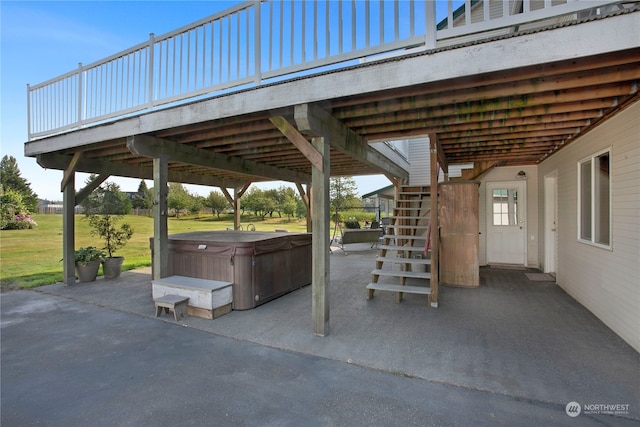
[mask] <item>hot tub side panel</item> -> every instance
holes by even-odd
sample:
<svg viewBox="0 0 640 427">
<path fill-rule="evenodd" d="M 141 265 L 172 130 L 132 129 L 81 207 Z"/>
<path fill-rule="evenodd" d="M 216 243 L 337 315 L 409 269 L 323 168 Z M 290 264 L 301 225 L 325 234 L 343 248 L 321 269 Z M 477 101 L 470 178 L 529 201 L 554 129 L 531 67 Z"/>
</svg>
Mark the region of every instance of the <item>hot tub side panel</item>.
<svg viewBox="0 0 640 427">
<path fill-rule="evenodd" d="M 205 242 L 182 240 L 169 240 L 168 248 L 169 250 L 169 256 L 167 273 L 169 276 L 176 275 L 206 279 L 233 282 L 234 277 L 231 251 L 226 248 L 218 247 Z"/>
<path fill-rule="evenodd" d="M 254 259 L 253 273 L 254 283 L 253 290 L 256 292 L 254 298 L 256 306 L 267 302 L 294 290 L 298 289 L 311 283 L 311 245 L 304 245 L 288 249 L 255 256 Z"/>
</svg>

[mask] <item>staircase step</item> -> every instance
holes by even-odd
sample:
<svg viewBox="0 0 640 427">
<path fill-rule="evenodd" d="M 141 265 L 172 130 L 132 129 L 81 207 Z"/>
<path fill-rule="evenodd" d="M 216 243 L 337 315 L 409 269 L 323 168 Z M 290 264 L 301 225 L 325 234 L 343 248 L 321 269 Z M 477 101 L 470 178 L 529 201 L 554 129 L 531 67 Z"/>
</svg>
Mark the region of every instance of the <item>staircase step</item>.
<svg viewBox="0 0 640 427">
<path fill-rule="evenodd" d="M 419 206 L 424 206 L 429 205 L 429 202 L 425 202 L 424 203 L 422 199 L 417 199 L 413 200 L 398 200 L 398 202 L 393 207 L 396 209 L 418 209 Z M 398 204 L 402 202 L 402 205 Z"/>
<path fill-rule="evenodd" d="M 366 287 L 367 289 L 397 292 L 418 294 L 429 295 L 431 294 L 431 289 L 428 287 L 415 286 L 380 283 L 369 283 Z"/>
<path fill-rule="evenodd" d="M 396 206 L 400 204 L 419 204 L 423 203 L 425 204 L 429 204 L 428 200 L 430 199 L 420 196 L 419 197 L 411 198 L 402 198 L 396 199 L 395 207 Z"/>
<path fill-rule="evenodd" d="M 375 261 L 383 262 L 387 262 L 403 264 L 422 265 L 431 265 L 431 259 L 427 258 L 413 258 L 391 257 L 387 257 L 377 256 Z"/>
<path fill-rule="evenodd" d="M 429 225 L 389 225 L 388 224 L 387 229 L 391 228 L 398 229 L 409 229 L 424 230 L 428 229 Z"/>
<path fill-rule="evenodd" d="M 396 206 L 394 209 L 394 210 L 403 211 L 420 211 L 424 208 L 420 207 L 400 207 Z"/>
<path fill-rule="evenodd" d="M 427 219 L 430 217 L 427 215 L 423 216 L 394 216 L 390 217 L 391 219 L 398 220 L 406 219 L 409 220 L 416 220 Z"/>
<path fill-rule="evenodd" d="M 395 270 L 379 269 L 375 269 L 370 273 L 373 275 L 392 277 L 399 277 L 421 279 L 431 279 L 431 272 L 421 272 L 405 271 Z"/>
<path fill-rule="evenodd" d="M 400 240 L 426 240 L 426 236 L 422 235 L 384 235 L 383 238 L 386 238 Z"/>
<path fill-rule="evenodd" d="M 404 184 L 400 186 L 401 190 L 405 191 L 408 190 L 414 191 L 418 190 L 422 190 L 427 191 L 430 189 L 430 186 L 425 184 L 419 184 L 416 183 L 412 184 Z"/>
<path fill-rule="evenodd" d="M 424 247 L 405 246 L 393 245 L 387 245 L 383 244 L 378 246 L 379 249 L 392 250 L 401 251 L 422 252 L 424 251 Z"/>
<path fill-rule="evenodd" d="M 398 194 L 402 196 L 402 195 L 411 196 L 428 196 L 430 195 L 430 191 L 400 191 Z"/>
</svg>

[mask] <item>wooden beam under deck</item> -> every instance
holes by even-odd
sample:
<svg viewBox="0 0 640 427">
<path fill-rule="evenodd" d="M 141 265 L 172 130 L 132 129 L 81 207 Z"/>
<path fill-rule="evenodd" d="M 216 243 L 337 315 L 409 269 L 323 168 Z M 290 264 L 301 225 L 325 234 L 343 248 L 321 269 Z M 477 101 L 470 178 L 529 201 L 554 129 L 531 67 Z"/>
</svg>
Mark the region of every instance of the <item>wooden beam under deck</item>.
<svg viewBox="0 0 640 427">
<path fill-rule="evenodd" d="M 359 162 L 377 169 L 382 173 L 386 173 L 408 180 L 408 172 L 404 169 L 387 158 L 379 152 L 370 147 L 365 138 L 357 134 L 316 104 L 303 104 L 295 106 L 295 118 L 297 126 L 300 130 L 314 136 L 327 136 L 332 147 Z"/>
<path fill-rule="evenodd" d="M 106 173 L 116 176 L 140 179 L 153 179 L 153 168 L 144 166 L 134 166 L 122 163 L 102 161 L 97 159 L 87 159 L 83 158 L 78 161 L 76 168 L 77 172 L 93 173 L 98 174 Z M 231 188 L 242 185 L 242 182 L 232 179 L 221 178 L 217 176 L 185 173 L 169 170 L 169 182 L 178 182 L 199 185 L 219 187 L 225 186 Z M 44 168 L 58 170 L 64 170 L 69 163 L 72 157 L 64 154 L 49 153 L 37 155 L 37 161 L 40 166 Z"/>
<path fill-rule="evenodd" d="M 274 167 L 266 164 L 261 164 L 223 155 L 167 140 L 144 135 L 137 135 L 128 138 L 127 145 L 131 151 L 136 154 L 148 157 L 153 157 L 157 155 L 165 155 L 172 161 L 203 166 L 210 168 L 225 170 L 268 179 L 294 182 L 308 180 L 309 176 L 288 170 Z"/>
<path fill-rule="evenodd" d="M 299 133 L 297 129 L 287 121 L 284 117 L 279 116 L 277 117 L 271 117 L 270 120 L 275 127 L 289 140 L 293 143 L 298 150 L 303 154 L 312 165 L 312 166 L 322 172 L 323 164 L 323 159 L 322 155 L 303 135 Z"/>
<path fill-rule="evenodd" d="M 75 206 L 79 205 L 84 200 L 97 188 L 107 179 L 109 178 L 110 174 L 106 173 L 102 173 L 97 176 L 83 188 L 79 191 L 76 194 L 74 205 Z"/>
</svg>

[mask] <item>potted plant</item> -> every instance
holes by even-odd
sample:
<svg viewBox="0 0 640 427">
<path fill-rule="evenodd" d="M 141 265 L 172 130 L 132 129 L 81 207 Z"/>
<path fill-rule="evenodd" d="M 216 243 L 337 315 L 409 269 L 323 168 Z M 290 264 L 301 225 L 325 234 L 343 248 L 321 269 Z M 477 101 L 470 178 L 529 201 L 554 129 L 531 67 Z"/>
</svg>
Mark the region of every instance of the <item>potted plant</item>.
<svg viewBox="0 0 640 427">
<path fill-rule="evenodd" d="M 125 223 L 116 228 L 116 224 L 122 215 L 102 214 L 89 215 L 89 224 L 93 229 L 91 235 L 96 235 L 102 238 L 104 242 L 103 250 L 106 251 L 106 255 L 102 260 L 104 276 L 107 280 L 119 277 L 121 273 L 124 257 L 120 256 L 113 256 L 116 251 L 124 246 L 133 234 L 133 230 L 129 224 Z"/>
<path fill-rule="evenodd" d="M 86 282 L 95 281 L 97 276 L 98 270 L 105 254 L 103 251 L 91 246 L 87 247 L 82 247 L 74 251 L 74 257 L 78 279 L 82 282 Z"/>
<path fill-rule="evenodd" d="M 123 216 L 131 211 L 131 202 L 128 196 L 120 190 L 118 184 L 106 182 L 95 189 L 82 203 L 87 218 L 92 229 L 91 235 L 100 237 L 104 243 L 102 250 L 106 251 L 106 256 L 103 260 L 103 269 L 104 277 L 108 279 L 120 277 L 124 257 L 113 256 L 116 251 L 124 246 L 134 232 L 128 223 L 117 227 L 116 224 Z M 87 183 L 92 184 L 100 178 L 95 175 L 91 175 Z"/>
</svg>

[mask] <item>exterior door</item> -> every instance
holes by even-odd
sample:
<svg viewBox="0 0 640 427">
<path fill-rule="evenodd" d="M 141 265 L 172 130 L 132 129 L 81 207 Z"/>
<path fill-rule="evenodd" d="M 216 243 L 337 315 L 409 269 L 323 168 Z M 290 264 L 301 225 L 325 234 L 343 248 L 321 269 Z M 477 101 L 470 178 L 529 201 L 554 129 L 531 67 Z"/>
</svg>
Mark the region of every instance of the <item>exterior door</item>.
<svg viewBox="0 0 640 427">
<path fill-rule="evenodd" d="M 525 204 L 526 196 L 526 186 L 524 181 L 514 181 L 510 182 L 503 182 L 487 183 L 487 263 L 492 264 L 509 264 L 526 265 L 526 208 Z"/>
</svg>

